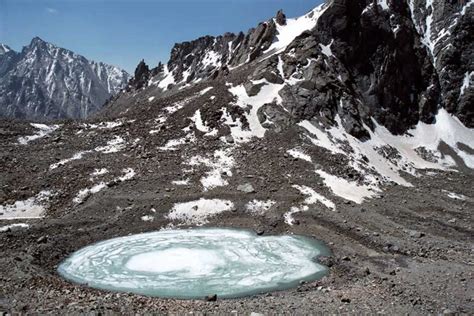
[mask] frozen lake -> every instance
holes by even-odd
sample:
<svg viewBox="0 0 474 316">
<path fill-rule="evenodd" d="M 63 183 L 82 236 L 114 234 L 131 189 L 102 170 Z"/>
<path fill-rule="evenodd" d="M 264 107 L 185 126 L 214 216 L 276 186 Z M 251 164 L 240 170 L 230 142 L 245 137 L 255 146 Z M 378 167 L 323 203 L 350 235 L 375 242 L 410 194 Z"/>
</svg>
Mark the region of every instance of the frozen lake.
<svg viewBox="0 0 474 316">
<path fill-rule="evenodd" d="M 294 287 L 301 281 L 312 281 L 325 275 L 327 269 L 315 261 L 316 256 L 329 254 L 327 248 L 319 242 L 310 238 L 294 235 L 272 236 L 259 236 L 247 230 L 212 228 L 200 228 L 180 230 L 166 230 L 117 238 L 100 242 L 84 248 L 74 253 L 59 266 L 58 271 L 66 279 L 96 288 L 114 291 L 129 292 L 150 296 L 179 298 L 183 299 L 202 298 L 208 295 L 216 295 L 221 298 L 232 298 Z"/>
</svg>

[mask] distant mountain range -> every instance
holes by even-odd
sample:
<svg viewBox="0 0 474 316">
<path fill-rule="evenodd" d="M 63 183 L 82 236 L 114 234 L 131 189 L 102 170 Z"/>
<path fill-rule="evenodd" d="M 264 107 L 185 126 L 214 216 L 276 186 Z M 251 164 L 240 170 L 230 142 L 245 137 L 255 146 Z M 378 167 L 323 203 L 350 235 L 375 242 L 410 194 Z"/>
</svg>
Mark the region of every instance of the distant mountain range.
<svg viewBox="0 0 474 316">
<path fill-rule="evenodd" d="M 0 43 L 0 117 L 44 121 L 57 119 L 70 118 L 76 119 L 85 118 L 101 109 L 107 100 L 126 86 L 130 76 L 127 72 L 116 67 L 99 62 L 91 61 L 69 50 L 58 47 L 35 36 L 28 46 L 24 47 L 21 52 L 16 52 L 6 45 Z"/>
</svg>

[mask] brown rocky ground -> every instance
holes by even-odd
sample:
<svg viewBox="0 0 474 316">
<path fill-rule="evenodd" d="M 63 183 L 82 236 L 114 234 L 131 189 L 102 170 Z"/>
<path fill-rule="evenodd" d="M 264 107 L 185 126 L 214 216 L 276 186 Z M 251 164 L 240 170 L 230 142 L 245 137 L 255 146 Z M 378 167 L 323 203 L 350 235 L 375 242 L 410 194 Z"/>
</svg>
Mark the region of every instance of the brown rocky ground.
<svg viewBox="0 0 474 316">
<path fill-rule="evenodd" d="M 0 233 L 0 311 L 18 313 L 142 313 L 147 312 L 170 313 L 226 313 L 249 314 L 253 312 L 267 314 L 351 313 L 422 314 L 454 313 L 471 314 L 474 310 L 474 274 L 473 237 L 474 182 L 471 174 L 451 171 L 426 172 L 419 178 L 406 176 L 414 185 L 413 189 L 388 184 L 381 195 L 358 205 L 333 196 L 338 210 L 332 211 L 318 204 L 311 206 L 309 211 L 296 214 L 297 225 L 289 226 L 283 222 L 283 213 L 304 198 L 291 184 L 310 184 L 328 197 L 330 192 L 313 170 L 313 166 L 285 154 L 290 145 L 305 145 L 292 128 L 276 136 L 272 131 L 264 138 L 236 148 L 232 155 L 238 161 L 228 185 L 204 192 L 198 181 L 207 169 L 199 167 L 189 172 L 183 163 L 194 154 L 214 151 L 219 148 L 215 138 L 199 137 L 196 143 L 186 145 L 186 151 L 161 151 L 156 148 L 177 135 L 173 125 L 182 121 L 174 118 L 168 127 L 157 136 L 149 136 L 150 121 L 141 116 L 137 121 L 126 123 L 122 127 L 100 130 L 95 128 L 78 135 L 79 123 L 65 122 L 62 128 L 48 136 L 24 146 L 16 144 L 17 137 L 34 133 L 27 124 L 2 121 L 2 158 L 0 182 L 2 205 L 28 198 L 45 189 L 56 191 L 44 219 L 0 221 L 0 226 L 23 221 L 31 225 L 30 229 L 16 229 Z M 100 291 L 65 282 L 56 272 L 57 265 L 72 252 L 94 242 L 122 235 L 158 230 L 170 223 L 163 217 L 176 202 L 195 200 L 202 197 L 230 199 L 235 203 L 235 210 L 210 219 L 206 226 L 235 227 L 263 230 L 266 235 L 291 233 L 312 236 L 325 242 L 332 251 L 332 256 L 323 260 L 330 268 L 330 273 L 322 279 L 291 290 L 213 302 L 201 300 L 182 301 Z M 116 135 L 126 138 L 127 148 L 117 153 L 107 154 L 95 152 L 50 171 L 49 166 L 80 151 L 101 146 Z M 78 191 L 95 183 L 88 178 L 96 168 L 106 168 L 110 170 L 101 180 L 110 181 L 107 188 L 78 204 L 71 202 Z M 331 156 L 319 148 L 314 147 L 307 152 L 323 167 L 341 175 L 347 174 L 344 157 Z M 262 216 L 254 216 L 245 212 L 244 203 L 254 199 L 272 199 L 278 203 Z M 128 166 L 135 170 L 136 176 L 128 181 L 112 182 Z M 256 192 L 247 194 L 237 190 L 237 185 L 251 183 Z M 464 201 L 448 198 L 443 189 L 468 197 Z M 154 222 L 144 222 L 140 217 L 150 214 L 151 207 L 157 211 Z M 189 177 L 191 186 L 177 186 L 170 182 Z"/>
</svg>

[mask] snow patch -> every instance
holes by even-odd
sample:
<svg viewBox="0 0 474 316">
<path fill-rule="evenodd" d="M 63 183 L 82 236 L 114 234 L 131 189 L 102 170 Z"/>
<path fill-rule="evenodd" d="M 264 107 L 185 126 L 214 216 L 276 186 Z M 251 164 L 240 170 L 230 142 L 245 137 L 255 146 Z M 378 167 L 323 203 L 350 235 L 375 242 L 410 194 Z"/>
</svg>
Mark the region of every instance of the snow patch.
<svg viewBox="0 0 474 316">
<path fill-rule="evenodd" d="M 171 105 L 164 108 L 164 109 L 167 113 L 169 115 L 173 114 L 185 107 L 186 105 L 194 99 L 195 99 L 195 96 L 191 97 L 175 103 Z"/>
<path fill-rule="evenodd" d="M 465 76 L 463 80 L 463 83 L 460 89 L 460 97 L 465 94 L 466 89 L 468 89 L 472 84 L 473 79 L 474 75 L 474 71 L 470 71 L 472 72 L 466 72 Z"/>
<path fill-rule="evenodd" d="M 449 198 L 458 200 L 465 201 L 467 199 L 466 196 L 452 192 L 445 190 L 441 190 L 445 193 L 446 193 Z"/>
<path fill-rule="evenodd" d="M 269 52 L 278 53 L 284 50 L 293 40 L 304 32 L 312 29 L 315 27 L 320 16 L 323 14 L 327 7 L 324 3 L 311 11 L 307 14 L 301 17 L 292 19 L 287 19 L 286 25 L 281 25 L 275 22 L 277 26 L 277 33 L 276 38 L 274 42 L 265 52 L 265 53 Z"/>
<path fill-rule="evenodd" d="M 106 168 L 103 168 L 99 169 L 95 169 L 95 170 L 91 175 L 91 177 L 95 177 L 103 175 L 108 173 L 108 170 Z"/>
<path fill-rule="evenodd" d="M 305 212 L 309 210 L 309 207 L 305 205 L 303 205 L 299 207 L 291 207 L 290 211 L 286 212 L 284 215 L 284 221 L 287 225 L 292 226 L 296 223 L 296 221 L 293 216 L 294 214 L 302 212 Z"/>
<path fill-rule="evenodd" d="M 267 201 L 260 200 L 256 200 L 256 199 L 247 203 L 245 207 L 247 211 L 253 214 L 254 215 L 264 215 L 272 206 L 276 204 L 276 202 L 272 200 L 265 200 Z"/>
<path fill-rule="evenodd" d="M 188 143 L 193 143 L 197 140 L 193 133 L 190 134 L 188 134 L 181 138 L 169 140 L 164 146 L 158 148 L 161 150 L 166 151 L 175 151 L 179 149 L 179 147 Z"/>
<path fill-rule="evenodd" d="M 295 158 L 304 160 L 308 162 L 312 162 L 312 158 L 308 155 L 301 151 L 297 149 L 291 149 L 287 151 L 288 154 Z"/>
<path fill-rule="evenodd" d="M 203 136 L 213 136 L 217 135 L 218 131 L 217 129 L 213 129 L 211 130 L 207 125 L 206 127 L 205 122 L 203 122 L 200 109 L 198 109 L 193 116 L 193 117 L 190 118 L 195 124 L 196 129 L 206 134 Z"/>
<path fill-rule="evenodd" d="M 114 153 L 118 152 L 122 150 L 126 147 L 126 144 L 123 138 L 119 136 L 115 136 L 115 138 L 107 142 L 108 143 L 104 146 L 99 147 L 95 148 L 95 151 L 105 153 L 105 154 Z"/>
<path fill-rule="evenodd" d="M 123 173 L 124 174 L 113 181 L 118 181 L 122 182 L 130 180 L 135 177 L 136 173 L 133 168 L 127 168 L 122 170 Z"/>
<path fill-rule="evenodd" d="M 105 182 L 101 182 L 101 183 L 94 185 L 93 187 L 80 190 L 76 196 L 73 200 L 73 202 L 78 204 L 83 202 L 86 198 L 93 194 L 95 194 L 101 191 L 108 186 L 107 185 Z"/>
<path fill-rule="evenodd" d="M 73 200 L 74 203 L 79 204 L 81 203 L 90 196 L 99 192 L 106 188 L 109 184 L 119 182 L 123 182 L 131 179 L 136 175 L 135 171 L 131 168 L 127 168 L 122 170 L 123 175 L 112 180 L 113 181 L 107 182 L 101 182 L 95 185 L 90 188 L 83 189 L 79 191 L 75 198 Z"/>
<path fill-rule="evenodd" d="M 158 83 L 158 87 L 166 91 L 167 90 L 169 85 L 171 84 L 175 84 L 175 81 L 174 76 L 172 71 L 170 72 L 167 64 L 164 67 L 164 78 Z"/>
<path fill-rule="evenodd" d="M 383 10 L 389 10 L 389 6 L 388 5 L 387 0 L 377 0 L 378 5 L 380 5 L 381 6 Z"/>
<path fill-rule="evenodd" d="M 243 130 L 241 126 L 235 126 L 230 128 L 236 142 L 248 142 L 253 137 L 261 138 L 264 137 L 266 130 L 261 124 L 257 114 L 259 110 L 263 105 L 274 102 L 280 105 L 282 100 L 278 93 L 283 87 L 283 85 L 273 84 L 269 83 L 265 80 L 252 83 L 256 84 L 265 83 L 265 84 L 257 95 L 249 97 L 243 85 L 232 87 L 229 88 L 229 92 L 233 94 L 236 98 L 236 104 L 245 109 L 251 108 L 245 113 L 249 126 L 249 130 Z M 232 119 L 230 123 L 226 117 L 226 123 L 229 125 L 233 124 Z"/>
<path fill-rule="evenodd" d="M 13 224 L 0 227 L 0 232 L 5 232 L 18 228 L 24 229 L 28 229 L 30 226 L 30 225 L 23 223 L 15 223 L 17 224 Z"/>
<path fill-rule="evenodd" d="M 47 126 L 49 125 L 32 123 L 30 125 L 38 130 L 36 134 L 29 136 L 22 137 L 18 138 L 18 140 L 19 144 L 24 145 L 25 145 L 32 141 L 45 137 L 53 132 L 59 128 L 60 128 L 60 125 L 53 125 Z"/>
<path fill-rule="evenodd" d="M 222 56 L 216 52 L 212 50 L 211 50 L 207 52 L 202 61 L 202 64 L 204 68 L 210 67 L 214 67 L 214 68 L 222 66 L 221 65 L 221 60 Z"/>
<path fill-rule="evenodd" d="M 310 205 L 315 204 L 319 202 L 324 205 L 328 208 L 333 210 L 337 209 L 334 203 L 315 191 L 315 190 L 307 186 L 301 185 L 293 185 L 292 187 L 298 190 L 302 194 L 308 197 L 304 200 L 304 204 Z"/>
<path fill-rule="evenodd" d="M 180 186 L 184 186 L 189 185 L 190 181 L 190 179 L 185 179 L 183 180 L 177 180 L 170 182 L 174 185 Z"/>
<path fill-rule="evenodd" d="M 474 129 L 470 129 L 464 126 L 462 122 L 456 117 L 451 115 L 444 109 L 439 109 L 438 113 L 435 118 L 436 122 L 433 124 L 427 124 L 420 121 L 415 128 L 411 129 L 404 136 L 397 136 L 393 135 L 386 129 L 380 125 L 376 124 L 376 130 L 371 136 L 375 145 L 383 143 L 388 144 L 397 149 L 408 162 L 412 164 L 415 168 L 422 169 L 432 168 L 433 169 L 445 169 L 449 167 L 455 166 L 454 160 L 446 157 L 441 157 L 438 151 L 439 144 L 443 142 L 450 146 L 469 168 L 474 169 L 474 155 L 464 151 L 458 146 L 459 142 L 474 149 Z M 429 162 L 421 158 L 415 150 L 420 148 L 424 148 L 434 153 L 436 162 Z"/>
<path fill-rule="evenodd" d="M 222 177 L 223 175 L 232 176 L 232 169 L 235 162 L 232 156 L 232 149 L 219 149 L 221 150 L 216 150 L 211 158 L 207 158 L 200 156 L 196 156 L 191 158 L 187 163 L 188 165 L 193 166 L 199 166 L 203 165 L 211 169 L 207 172 L 205 176 L 200 179 L 202 186 L 203 184 L 204 192 L 214 188 L 228 185 L 228 181 Z"/>
<path fill-rule="evenodd" d="M 26 200 L 21 201 L 17 201 L 13 204 L 9 205 L 0 205 L 0 220 L 30 219 L 35 218 L 42 218 L 45 211 L 45 206 L 49 200 L 52 195 L 53 195 L 51 191 L 42 191 L 36 195 Z"/>
<path fill-rule="evenodd" d="M 321 170 L 317 170 L 316 173 L 320 175 L 323 178 L 325 185 L 329 187 L 335 195 L 342 197 L 344 199 L 352 201 L 360 205 L 366 198 L 373 198 L 376 194 L 370 186 L 360 185 L 355 182 L 351 182 L 333 175 L 331 175 Z"/>
<path fill-rule="evenodd" d="M 334 57 L 334 54 L 332 52 L 331 47 L 334 41 L 333 39 L 330 44 L 326 45 L 320 44 L 319 45 L 322 51 L 322 53 L 328 57 Z"/>
<path fill-rule="evenodd" d="M 465 15 L 469 7 L 474 4 L 474 0 L 469 0 L 463 7 L 461 11 L 461 15 Z"/>
<path fill-rule="evenodd" d="M 85 154 L 91 153 L 91 151 L 83 151 L 75 154 L 70 158 L 65 159 L 61 160 L 58 162 L 51 165 L 50 166 L 50 170 L 53 170 L 68 163 L 72 161 L 79 160 L 83 158 Z"/>
<path fill-rule="evenodd" d="M 85 124 L 81 125 L 85 128 L 90 129 L 110 129 L 122 126 L 123 124 L 123 122 L 119 120 L 118 121 L 104 122 L 99 123 L 95 124 Z M 83 131 L 80 131 L 77 133 L 81 132 Z"/>
<path fill-rule="evenodd" d="M 451 147 L 469 168 L 474 168 L 474 156 L 462 150 L 459 143 L 474 149 L 474 130 L 466 128 L 457 118 L 452 116 L 444 109 L 440 109 L 437 115 L 435 124 L 427 124 L 420 122 L 403 136 L 393 135 L 384 127 L 374 121 L 375 130 L 373 131 L 366 127 L 370 135 L 370 140 L 363 142 L 348 134 L 344 129 L 340 117 L 336 116 L 337 126 L 333 126 L 327 129 L 319 128 L 308 121 L 304 121 L 298 124 L 311 134 L 306 137 L 317 146 L 325 148 L 334 154 L 344 154 L 349 160 L 349 164 L 364 177 L 364 182 L 376 190 L 380 182 L 391 181 L 403 186 L 413 186 L 401 176 L 401 172 L 406 172 L 416 176 L 418 175 L 417 169 L 436 169 L 443 170 L 455 166 L 454 160 L 449 156 L 444 156 L 437 150 L 442 141 Z M 353 150 L 347 152 L 348 147 Z M 382 177 L 375 176 L 374 172 Z"/>
<path fill-rule="evenodd" d="M 154 220 L 154 216 L 148 215 L 144 215 L 146 216 L 142 216 L 141 219 L 142 221 L 147 222 L 153 222 Z"/>
<path fill-rule="evenodd" d="M 168 220 L 177 221 L 184 225 L 196 225 L 200 226 L 208 223 L 208 218 L 212 217 L 223 212 L 230 211 L 234 205 L 231 201 L 218 199 L 206 199 L 202 198 L 199 200 L 181 203 L 176 203 L 166 217 Z"/>
<path fill-rule="evenodd" d="M 201 96 L 205 95 L 207 93 L 211 90 L 213 89 L 213 87 L 210 87 L 206 88 L 200 91 L 199 94 Z"/>
</svg>

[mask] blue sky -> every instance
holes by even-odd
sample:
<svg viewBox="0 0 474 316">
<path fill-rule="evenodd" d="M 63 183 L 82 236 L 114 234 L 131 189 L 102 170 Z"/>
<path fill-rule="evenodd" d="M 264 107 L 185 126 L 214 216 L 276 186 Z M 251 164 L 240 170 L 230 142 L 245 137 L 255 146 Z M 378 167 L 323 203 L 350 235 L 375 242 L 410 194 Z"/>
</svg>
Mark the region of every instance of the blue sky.
<svg viewBox="0 0 474 316">
<path fill-rule="evenodd" d="M 34 36 L 38 36 L 61 47 L 68 48 L 90 59 L 101 61 L 122 67 L 131 73 L 141 58 L 143 58 L 153 67 L 160 61 L 167 62 L 173 43 L 191 40 L 204 35 L 218 35 L 228 31 L 233 32 L 244 31 L 273 16 L 279 8 L 283 9 L 288 17 L 300 16 L 318 5 L 322 0 L 148 0 L 0 0 L 0 42 L 8 45 L 18 51 L 30 42 Z"/>
</svg>

